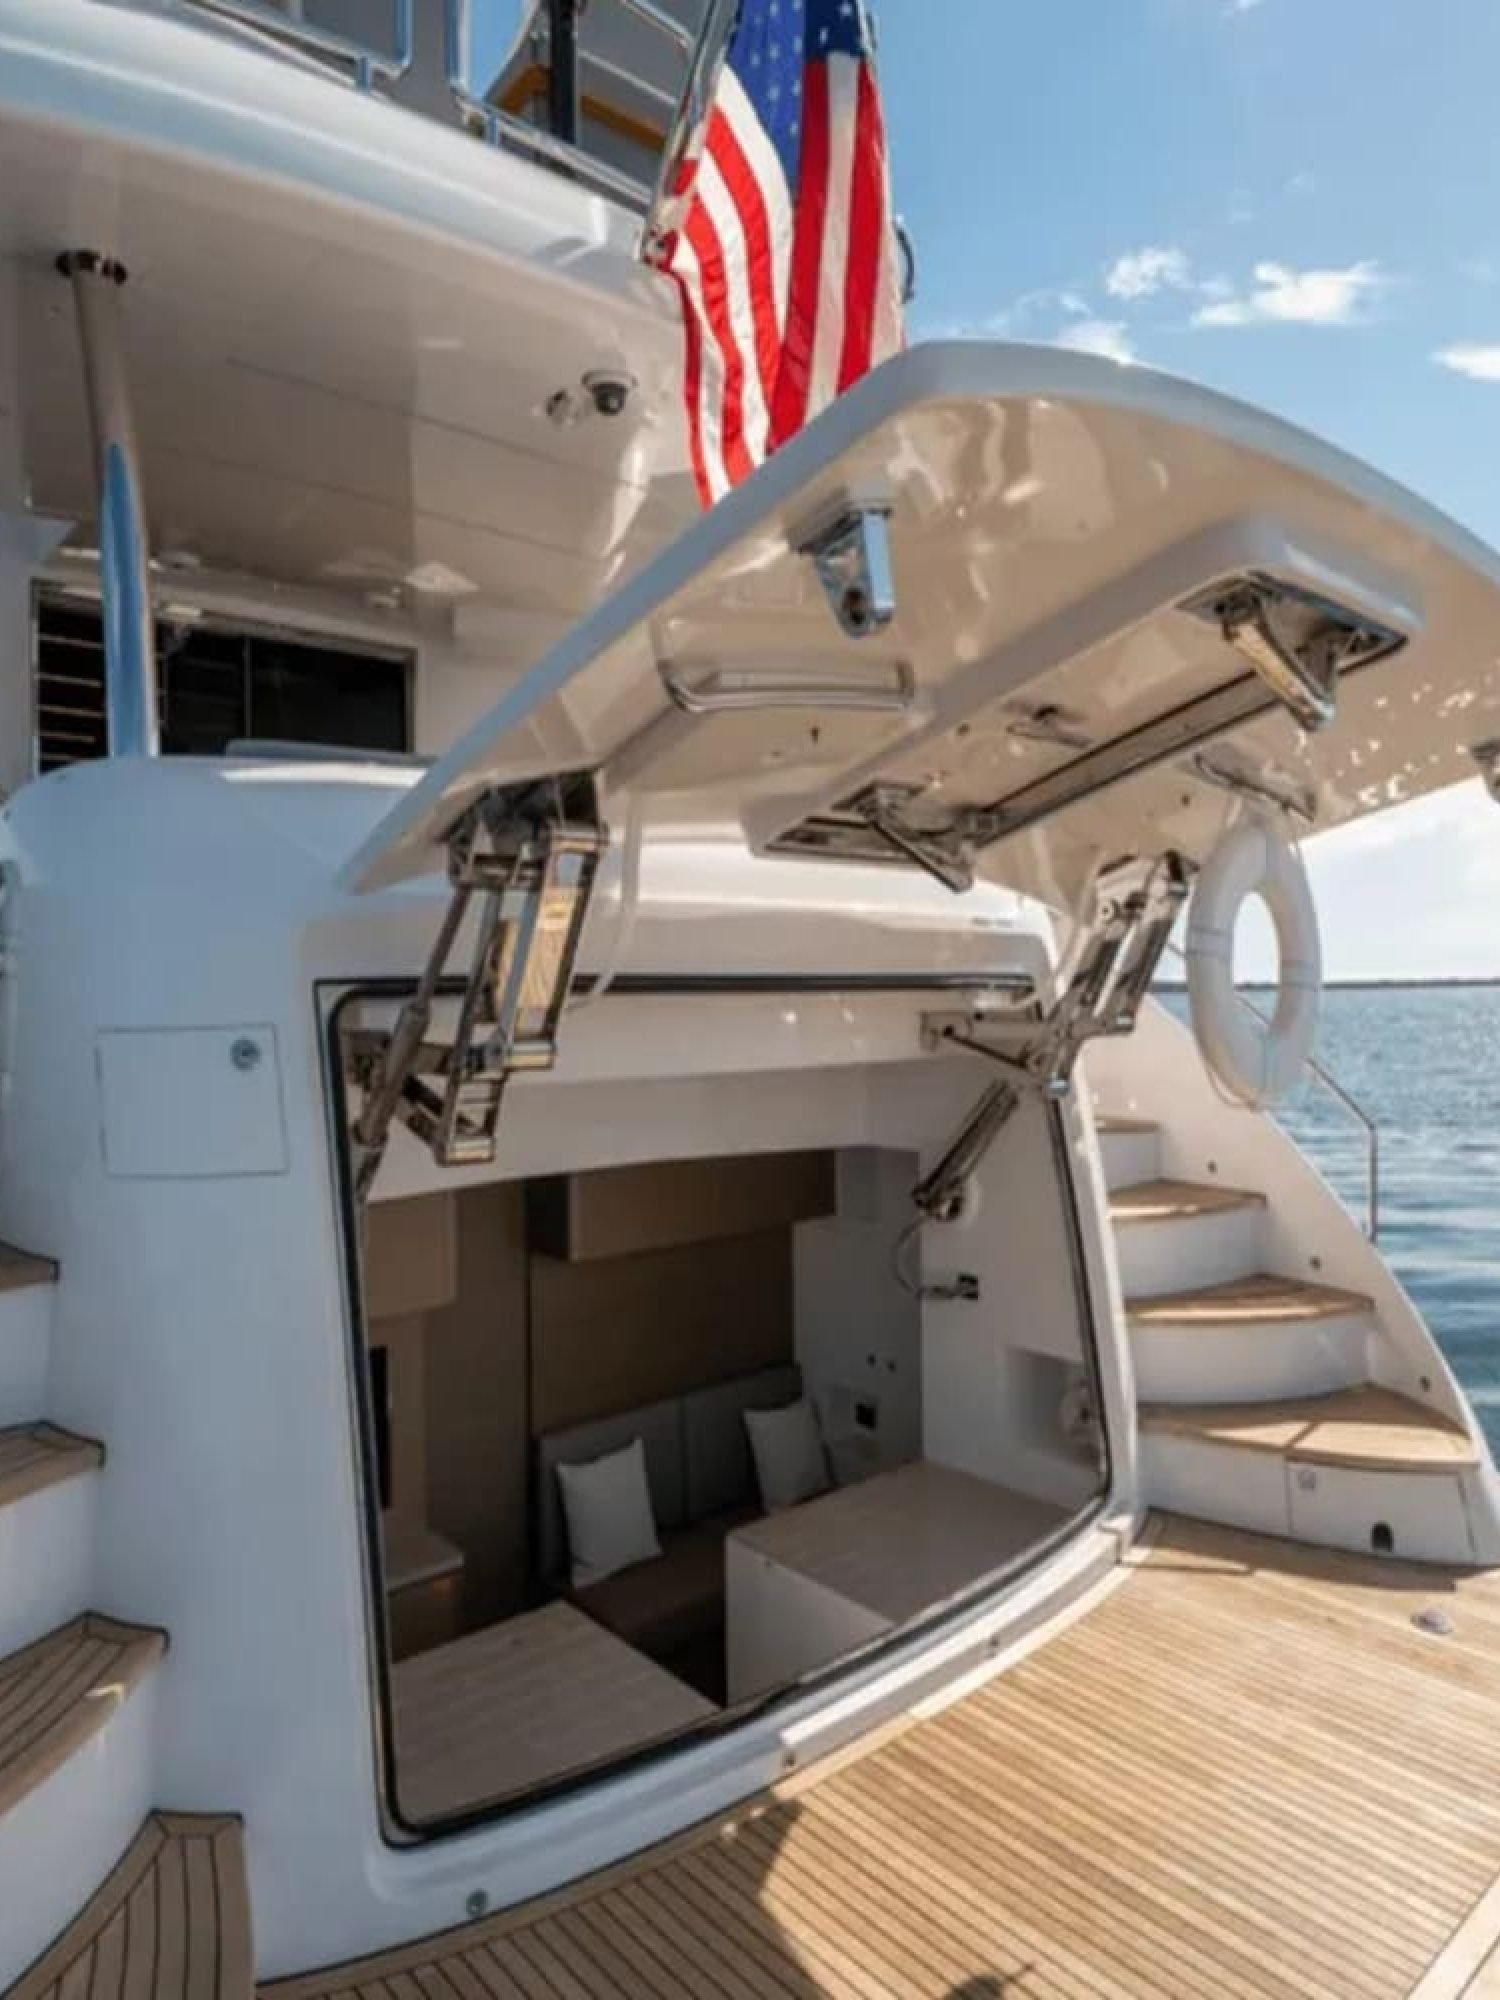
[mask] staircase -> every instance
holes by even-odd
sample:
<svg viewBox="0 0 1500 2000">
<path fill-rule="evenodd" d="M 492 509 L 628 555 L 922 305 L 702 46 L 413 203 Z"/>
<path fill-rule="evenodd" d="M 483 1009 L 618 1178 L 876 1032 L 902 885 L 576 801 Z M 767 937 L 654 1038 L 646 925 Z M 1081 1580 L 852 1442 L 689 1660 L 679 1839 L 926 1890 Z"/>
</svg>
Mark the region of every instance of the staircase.
<svg viewBox="0 0 1500 2000">
<path fill-rule="evenodd" d="M 1164 1128 L 1140 1116 L 1105 1116 L 1098 1125 L 1137 1387 L 1143 1488 L 1147 1504 L 1231 1525 L 1321 1544 L 1438 1562 L 1475 1559 L 1463 1481 L 1478 1470 L 1481 1456 L 1466 1428 L 1425 1400 L 1379 1382 L 1394 1369 L 1373 1297 L 1275 1267 L 1271 1203 L 1262 1189 L 1175 1178 L 1163 1170 Z"/>
<path fill-rule="evenodd" d="M 45 1411 L 52 1308 L 59 1275 L 51 1262 L 0 1244 L 0 1987 L 14 2000 L 95 2000 L 133 1993 L 169 2000 L 251 2000 L 253 1981 L 238 1825 L 152 1812 L 153 1713 L 168 1635 L 94 1610 L 93 1527 L 108 1471 L 105 1445 L 47 1422 Z"/>
</svg>

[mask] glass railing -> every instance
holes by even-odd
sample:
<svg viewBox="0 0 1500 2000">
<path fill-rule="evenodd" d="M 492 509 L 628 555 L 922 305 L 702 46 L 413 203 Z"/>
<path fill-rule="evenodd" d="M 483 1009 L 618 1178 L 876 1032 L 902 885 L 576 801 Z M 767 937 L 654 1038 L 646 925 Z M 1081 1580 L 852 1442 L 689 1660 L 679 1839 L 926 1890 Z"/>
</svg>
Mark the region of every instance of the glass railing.
<svg viewBox="0 0 1500 2000">
<path fill-rule="evenodd" d="M 415 50 L 415 0 L 379 0 L 388 17 L 389 35 L 372 39 L 366 32 L 339 29 L 336 9 L 318 9 L 317 0 L 179 0 L 177 0 L 171 11 L 189 15 L 197 12 L 265 39 L 272 47 L 296 51 L 347 76 L 363 91 L 401 80 L 411 68 Z M 357 18 L 371 10 L 345 8 L 340 12 Z"/>
<path fill-rule="evenodd" d="M 734 0 L 561 0 L 434 0 L 157 0 L 181 18 L 193 18 L 426 114 L 455 122 L 489 144 L 516 151 L 635 210 L 649 237 L 692 134 L 702 118 L 734 12 Z"/>
</svg>

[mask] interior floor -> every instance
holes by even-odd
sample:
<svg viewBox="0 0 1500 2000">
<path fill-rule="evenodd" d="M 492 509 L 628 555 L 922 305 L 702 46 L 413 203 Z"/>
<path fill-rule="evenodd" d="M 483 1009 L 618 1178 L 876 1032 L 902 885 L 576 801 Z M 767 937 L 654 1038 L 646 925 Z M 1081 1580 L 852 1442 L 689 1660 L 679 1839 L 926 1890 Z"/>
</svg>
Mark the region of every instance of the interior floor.
<svg viewBox="0 0 1500 2000">
<path fill-rule="evenodd" d="M 862 1147 L 614 1167 L 373 1206 L 365 1272 L 374 1459 L 381 1499 L 396 1813 L 415 1829 L 470 1814 L 693 1732 L 790 1688 L 954 1603 L 1055 1535 L 1100 1482 L 1097 1440 L 1067 1432 L 1079 1366 L 1055 1354 L 1016 1352 L 1007 1402 L 1012 1431 L 976 1468 L 927 1424 L 927 1394 L 951 1401 L 909 1242 L 917 1154 Z M 1060 1487 L 1036 1474 L 1049 1449 L 1067 1475 Z"/>
<path fill-rule="evenodd" d="M 753 1520 L 724 1539 L 721 1558 L 727 1570 L 727 1610 L 663 1665 L 582 1609 L 576 1592 L 398 1663 L 392 1675 L 400 1802 L 406 1815 L 419 1821 L 450 1817 L 616 1760 L 712 1721 L 726 1706 L 747 1703 L 939 1609 L 1016 1560 L 1066 1523 L 1066 1509 L 921 1460 Z"/>
</svg>

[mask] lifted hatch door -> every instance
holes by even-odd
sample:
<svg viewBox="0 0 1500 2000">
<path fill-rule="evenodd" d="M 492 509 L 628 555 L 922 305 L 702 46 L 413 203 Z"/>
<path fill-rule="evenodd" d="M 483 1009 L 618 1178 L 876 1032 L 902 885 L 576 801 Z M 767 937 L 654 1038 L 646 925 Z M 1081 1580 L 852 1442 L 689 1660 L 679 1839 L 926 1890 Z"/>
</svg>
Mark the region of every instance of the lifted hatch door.
<svg viewBox="0 0 1500 2000">
<path fill-rule="evenodd" d="M 868 377 L 522 675 L 374 831 L 345 874 L 359 892 L 442 867 L 445 836 L 475 799 L 500 785 L 553 774 L 593 772 L 611 817 L 632 797 L 646 825 L 734 826 L 759 850 L 925 867 L 958 889 L 977 872 L 1069 905 L 1102 856 L 1174 849 L 1201 857 L 1222 828 L 1227 791 L 1274 797 L 1303 826 L 1332 824 L 1473 773 L 1473 749 L 1500 735 L 1500 560 L 1433 509 L 1304 432 L 1192 386 L 1087 356 L 985 342 L 916 347 Z"/>
</svg>

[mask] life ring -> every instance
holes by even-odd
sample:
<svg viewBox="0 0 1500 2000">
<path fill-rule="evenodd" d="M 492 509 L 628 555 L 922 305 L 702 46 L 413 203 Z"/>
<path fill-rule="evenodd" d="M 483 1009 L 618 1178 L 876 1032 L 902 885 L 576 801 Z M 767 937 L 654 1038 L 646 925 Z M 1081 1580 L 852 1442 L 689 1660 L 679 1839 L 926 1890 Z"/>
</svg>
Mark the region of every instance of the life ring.
<svg viewBox="0 0 1500 2000">
<path fill-rule="evenodd" d="M 1314 904 L 1302 862 L 1278 825 L 1257 815 L 1242 817 L 1228 830 L 1197 878 L 1190 907 L 1186 949 L 1188 984 L 1193 1030 L 1206 1064 L 1230 1094 L 1243 1104 L 1259 1108 L 1279 1100 L 1296 1084 L 1312 1052 L 1317 1030 L 1321 989 L 1321 952 Z M 1233 976 L 1234 926 L 1246 897 L 1259 892 L 1270 913 L 1278 942 L 1279 974 L 1275 1011 L 1265 1024 L 1237 998 Z"/>
</svg>

